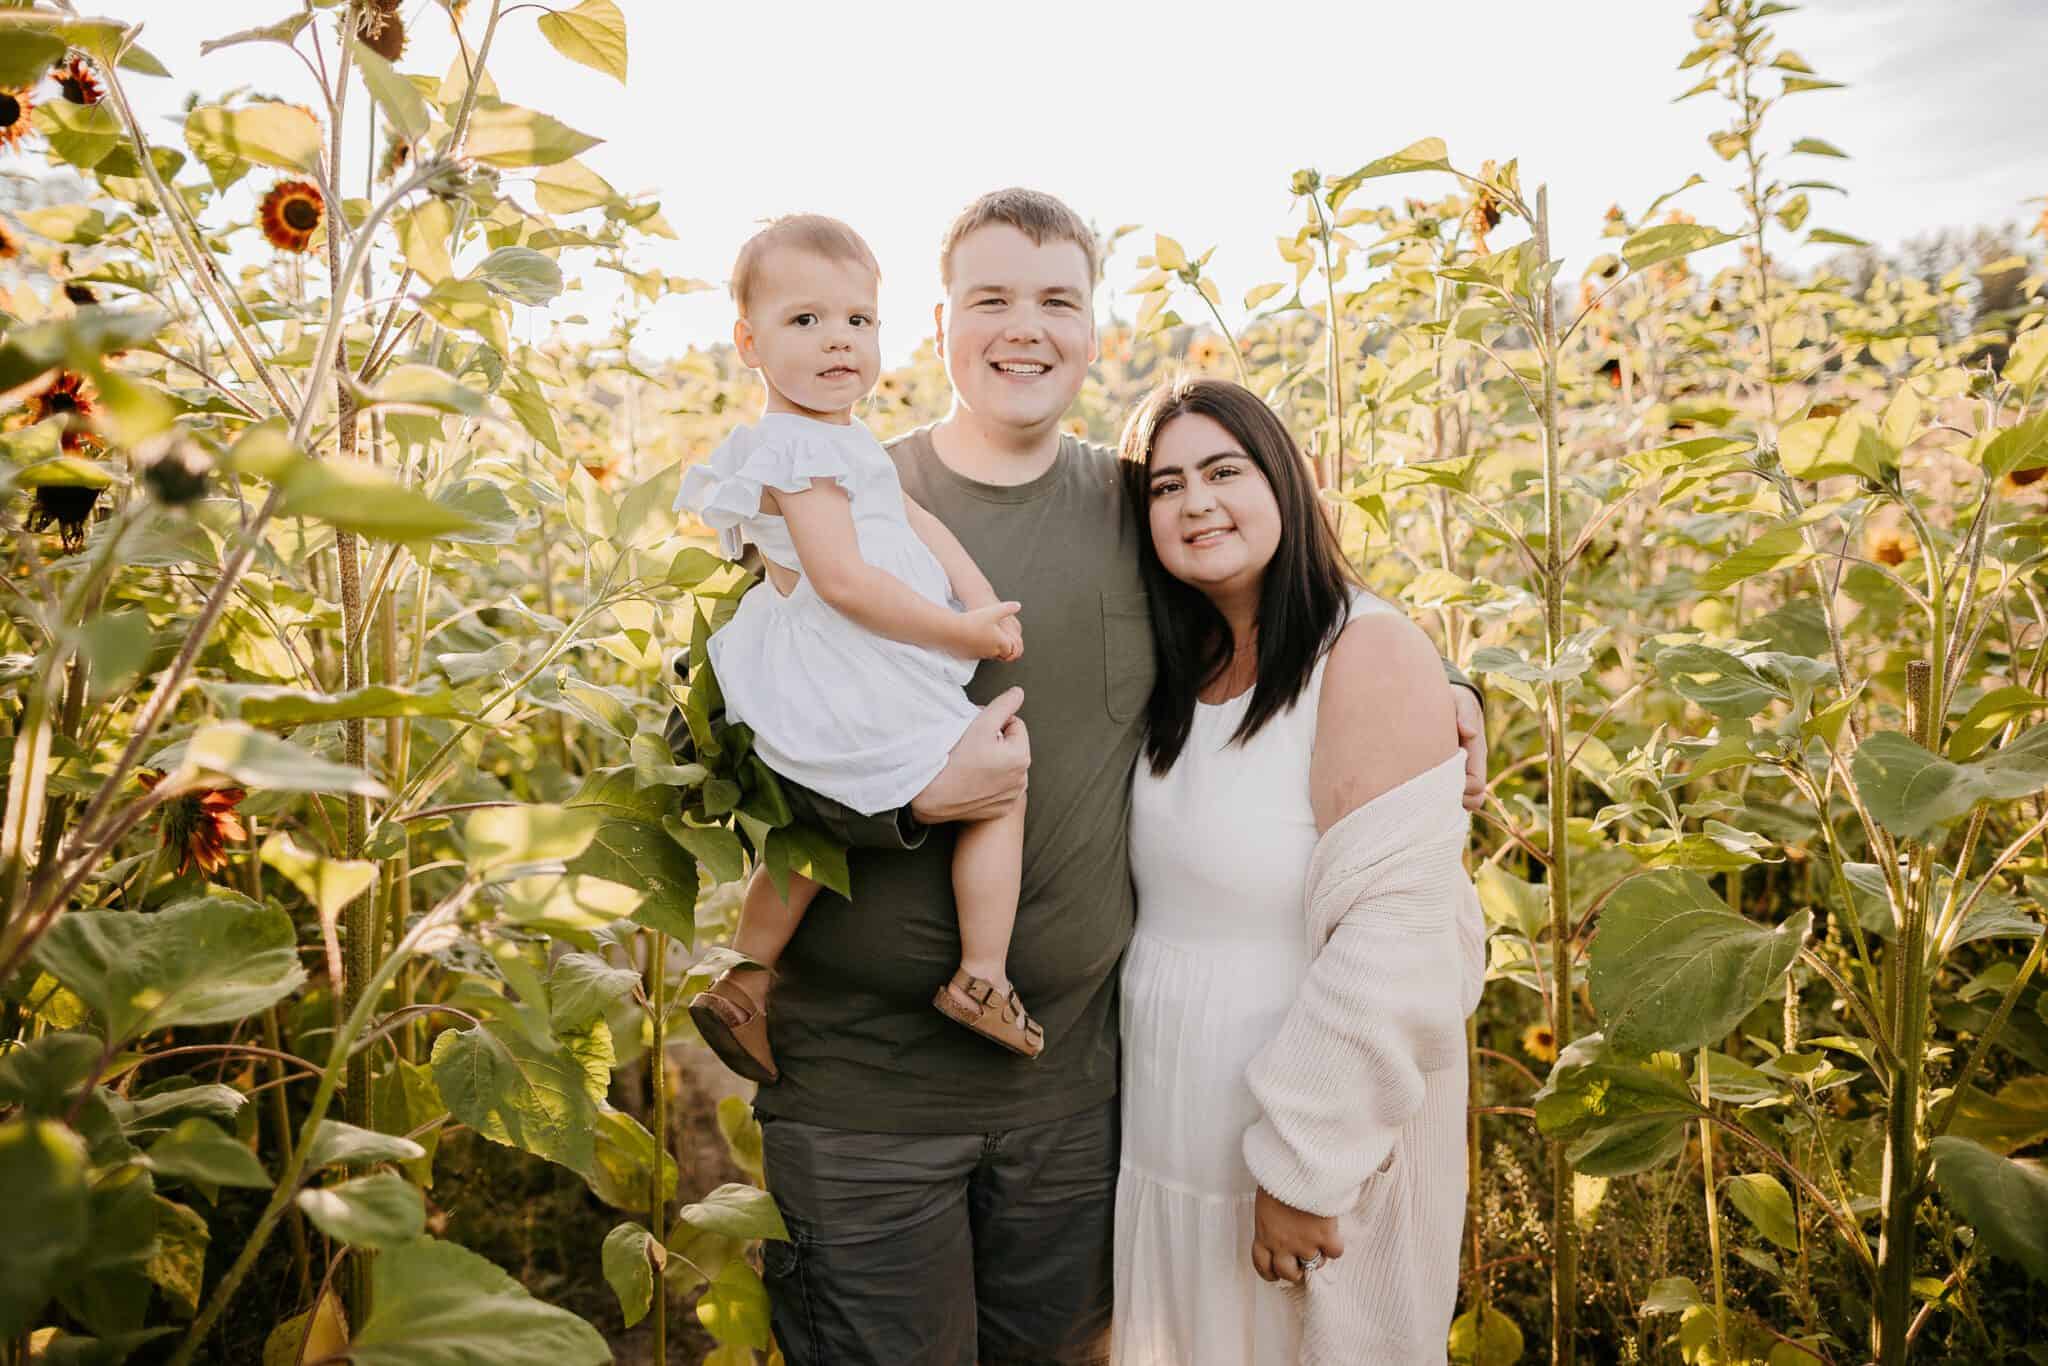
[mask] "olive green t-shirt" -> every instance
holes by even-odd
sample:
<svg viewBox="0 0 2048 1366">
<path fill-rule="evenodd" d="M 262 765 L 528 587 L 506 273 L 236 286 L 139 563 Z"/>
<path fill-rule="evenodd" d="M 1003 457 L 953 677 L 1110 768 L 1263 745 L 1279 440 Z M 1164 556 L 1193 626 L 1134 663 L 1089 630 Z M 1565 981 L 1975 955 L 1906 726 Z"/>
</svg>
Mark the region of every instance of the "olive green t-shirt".
<svg viewBox="0 0 2048 1366">
<path fill-rule="evenodd" d="M 1020 486 L 991 486 L 961 476 L 939 460 L 927 427 L 889 444 L 906 492 L 948 525 L 1003 599 L 1020 602 L 1026 654 L 1016 662 L 983 661 L 967 691 L 978 704 L 1021 685 L 1031 751 L 1021 898 L 1008 963 L 1016 990 L 1045 1031 L 1046 1047 L 1036 1061 L 1016 1057 L 942 1016 L 930 1001 L 959 965 L 960 945 L 950 876 L 955 827 L 937 827 L 915 848 L 855 848 L 850 854 L 852 901 L 821 891 L 781 960 L 769 1012 L 771 1042 L 782 1076 L 756 1096 L 760 1113 L 838 1128 L 901 1133 L 984 1132 L 1059 1119 L 1113 1098 L 1118 1080 L 1116 969 L 1133 926 L 1134 898 L 1127 857 L 1130 782 L 1155 665 L 1132 506 L 1112 451 L 1065 437 L 1049 471 Z"/>
</svg>

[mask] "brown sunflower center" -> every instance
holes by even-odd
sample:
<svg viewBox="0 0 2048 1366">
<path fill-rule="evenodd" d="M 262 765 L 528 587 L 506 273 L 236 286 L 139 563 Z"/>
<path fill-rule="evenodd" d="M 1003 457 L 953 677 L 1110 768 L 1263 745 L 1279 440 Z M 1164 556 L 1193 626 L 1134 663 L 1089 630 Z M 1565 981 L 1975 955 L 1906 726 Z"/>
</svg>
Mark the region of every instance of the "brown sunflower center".
<svg viewBox="0 0 2048 1366">
<path fill-rule="evenodd" d="M 319 225 L 320 217 L 319 209 L 310 201 L 302 198 L 294 198 L 286 201 L 282 208 L 281 215 L 286 224 L 298 232 L 309 232 Z"/>
<path fill-rule="evenodd" d="M 47 396 L 45 406 L 51 414 L 76 412 L 79 407 L 76 395 L 60 391 Z"/>
<path fill-rule="evenodd" d="M 22 107 L 18 98 L 11 94 L 0 92 L 0 128 L 12 127 L 21 117 Z"/>
<path fill-rule="evenodd" d="M 60 79 L 60 90 L 65 99 L 69 102 L 79 104 L 86 103 L 85 93 L 82 85 L 78 78 L 71 76 L 67 76 Z"/>
</svg>

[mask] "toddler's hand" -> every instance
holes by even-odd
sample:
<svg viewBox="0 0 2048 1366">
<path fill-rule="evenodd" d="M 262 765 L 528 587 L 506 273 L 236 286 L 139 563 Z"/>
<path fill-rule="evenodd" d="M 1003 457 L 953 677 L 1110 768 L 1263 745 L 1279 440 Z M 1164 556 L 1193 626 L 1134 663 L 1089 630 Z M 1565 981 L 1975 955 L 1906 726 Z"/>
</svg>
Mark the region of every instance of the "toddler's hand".
<svg viewBox="0 0 2048 1366">
<path fill-rule="evenodd" d="M 1001 624 L 1010 645 L 1008 652 L 998 657 L 1002 662 L 1010 662 L 1020 658 L 1024 651 L 1023 635 L 1019 621 L 1013 617 L 1004 620 Z"/>
<path fill-rule="evenodd" d="M 1021 629 L 1014 620 L 1022 606 L 1015 601 L 999 603 L 962 613 L 960 625 L 961 655 L 966 658 L 1000 660 L 1015 657 L 1009 653 L 1013 648 L 1021 653 Z"/>
</svg>

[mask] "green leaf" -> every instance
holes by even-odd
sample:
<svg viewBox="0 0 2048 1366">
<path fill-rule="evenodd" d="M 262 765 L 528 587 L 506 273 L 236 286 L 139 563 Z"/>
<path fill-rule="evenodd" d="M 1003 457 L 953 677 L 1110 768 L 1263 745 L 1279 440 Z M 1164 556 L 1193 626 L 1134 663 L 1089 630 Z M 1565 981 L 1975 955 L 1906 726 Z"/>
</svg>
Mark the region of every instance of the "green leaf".
<svg viewBox="0 0 2048 1366">
<path fill-rule="evenodd" d="M 633 916 L 634 921 L 669 934 L 687 945 L 694 941 L 694 916 L 699 887 L 697 859 L 668 835 L 663 824 L 671 809 L 674 794 L 667 787 L 637 788 L 631 767 L 599 769 L 590 774 L 568 804 L 573 809 L 591 808 L 599 812 L 603 821 L 589 847 L 568 866 L 568 870 L 628 886 L 644 894 Z"/>
<path fill-rule="evenodd" d="M 95 699 L 107 697 L 118 691 L 148 663 L 153 637 L 147 613 L 138 609 L 97 615 L 87 620 L 79 630 L 79 650 L 90 666 L 91 696 Z"/>
<path fill-rule="evenodd" d="M 0 87 L 16 89 L 34 86 L 55 66 L 63 61 L 67 45 L 59 35 L 40 25 L 6 23 L 0 30 L 4 37 L 0 42 Z"/>
<path fill-rule="evenodd" d="M 322 145 L 321 125 L 311 112 L 297 105 L 267 101 L 231 109 L 221 106 L 204 106 L 193 110 L 184 122 L 186 142 L 219 187 L 227 185 L 240 175 L 244 161 L 311 174 L 317 171 Z"/>
<path fill-rule="evenodd" d="M 335 860 L 302 848 L 286 832 L 276 831 L 266 837 L 260 850 L 261 861 L 287 878 L 309 901 L 323 920 L 330 920 L 345 906 L 366 892 L 376 879 L 376 864 L 367 860 Z"/>
<path fill-rule="evenodd" d="M 1650 873 L 1626 882 L 1602 909 L 1589 954 L 1588 984 L 1612 1049 L 1622 1053 L 1686 1052 L 1720 1040 L 1772 992 L 1793 961 L 1811 924 L 1811 913 L 1803 910 L 1776 927 L 1758 924 L 1732 912 L 1703 878 L 1689 871 L 1669 870 Z"/>
<path fill-rule="evenodd" d="M 576 156 L 602 140 L 574 130 L 543 113 L 480 95 L 475 104 L 464 153 L 477 160 L 500 167 L 547 166 Z"/>
<path fill-rule="evenodd" d="M 99 167 L 125 140 L 125 131 L 110 106 L 104 102 L 88 106 L 74 105 L 65 100 L 56 100 L 37 106 L 34 115 L 34 126 L 48 138 L 52 150 L 69 163 L 82 169 Z"/>
<path fill-rule="evenodd" d="M 2037 325 L 2014 340 L 2002 373 L 2003 378 L 2028 394 L 2048 376 L 2048 326 Z"/>
<path fill-rule="evenodd" d="M 1443 139 L 1431 137 L 1418 140 L 1396 153 L 1374 160 L 1345 176 L 1342 183 L 1347 185 L 1371 178 L 1427 170 L 1449 170 L 1447 147 Z"/>
<path fill-rule="evenodd" d="M 2016 1077 L 1994 1095 L 1971 1088 L 1963 1095 L 1951 1131 L 1958 1137 L 1972 1139 L 2006 1156 L 2048 1138 L 2048 1075 Z"/>
<path fill-rule="evenodd" d="M 180 1317 L 189 1319 L 197 1313 L 204 1282 L 205 1259 L 210 1242 L 210 1228 L 204 1219 L 190 1207 L 155 1196 L 157 1246 L 143 1271 L 149 1281 L 159 1287 Z"/>
<path fill-rule="evenodd" d="M 1870 244 L 1868 240 L 1841 231 L 1824 228 L 1816 228 L 1808 232 L 1806 240 L 1807 244 L 1828 244 L 1855 247 L 1868 247 Z"/>
<path fill-rule="evenodd" d="M 1966 761 L 1972 758 L 2012 720 L 2048 705 L 2048 697 L 2014 684 L 1989 690 L 1970 707 L 1946 746 L 1946 758 L 1957 761 Z"/>
<path fill-rule="evenodd" d="M 553 416 L 551 404 L 534 379 L 522 370 L 515 370 L 497 395 L 508 404 L 519 424 L 541 445 L 559 458 L 563 453 Z"/>
<path fill-rule="evenodd" d="M 347 1317 L 337 1290 L 331 1283 L 318 1297 L 313 1308 L 281 1321 L 266 1338 L 263 1351 L 262 1366 L 298 1366 L 344 1355 L 348 1346 Z"/>
<path fill-rule="evenodd" d="M 758 1274 L 746 1260 L 736 1257 L 725 1265 L 700 1297 L 695 1308 L 698 1319 L 718 1343 L 765 1351 L 770 1345 L 770 1305 L 766 1290 Z"/>
<path fill-rule="evenodd" d="M 624 203 L 623 199 L 611 185 L 578 160 L 568 160 L 548 167 L 537 173 L 534 183 L 535 197 L 540 207 L 550 214 L 566 214 Z"/>
<path fill-rule="evenodd" d="M 453 275 L 453 264 L 448 248 L 454 231 L 453 209 L 446 201 L 429 198 L 409 209 L 393 214 L 392 221 L 406 265 L 431 286 L 439 286 Z"/>
<path fill-rule="evenodd" d="M 556 959 L 547 976 L 551 1026 L 558 1034 L 581 1029 L 600 1018 L 618 1004 L 629 999 L 641 980 L 638 972 L 630 968 L 616 967 L 594 954 L 569 952 Z"/>
<path fill-rule="evenodd" d="M 2043 462 L 2043 448 L 2048 446 L 2048 412 L 2010 426 L 1982 434 L 1965 448 L 1965 455 L 1981 464 L 1988 479 L 1997 479 L 2016 470 L 2039 468 Z"/>
<path fill-rule="evenodd" d="M 1702 1113 L 1675 1060 L 1667 1057 L 1639 1063 L 1610 1059 L 1603 1037 L 1595 1033 L 1575 1041 L 1565 1049 L 1533 1101 L 1540 1132 L 1571 1141 L 1566 1153 L 1579 1172 L 1592 1176 L 1630 1175 L 1667 1162 L 1685 1150 L 1687 1123 Z"/>
<path fill-rule="evenodd" d="M 157 1174 L 196 1183 L 268 1190 L 274 1183 L 253 1152 L 217 1125 L 200 1118 L 189 1118 L 158 1140 L 148 1151 L 147 1166 Z"/>
<path fill-rule="evenodd" d="M 184 767 L 202 774 L 221 774 L 247 787 L 274 791 L 348 793 L 381 799 L 390 795 L 384 785 L 359 768 L 333 763 L 240 723 L 220 723 L 204 727 L 185 744 Z"/>
<path fill-rule="evenodd" d="M 354 60 L 361 71 L 366 87 L 394 133 L 411 143 L 426 137 L 431 128 L 431 116 L 420 90 L 409 78 L 396 72 L 389 62 L 358 38 L 353 38 Z M 307 16 L 296 16 L 302 21 Z"/>
<path fill-rule="evenodd" d="M 510 869 L 530 869 L 533 865 L 567 863 L 578 858 L 590 844 L 601 824 L 600 813 L 554 805 L 537 804 L 482 809 L 471 814 L 464 823 L 464 844 L 472 872 L 499 875 Z"/>
<path fill-rule="evenodd" d="M 675 1216 L 679 1222 L 699 1231 L 712 1232 L 739 1239 L 765 1239 L 788 1241 L 788 1231 L 774 1201 L 767 1191 L 740 1183 L 728 1183 L 707 1194 L 702 1201 L 683 1207 Z"/>
<path fill-rule="evenodd" d="M 1672 1277 L 1659 1280 L 1652 1285 L 1648 1295 L 1636 1312 L 1645 1317 L 1662 1314 L 1680 1313 L 1703 1304 L 1703 1300 L 1696 1285 L 1687 1277 Z"/>
<path fill-rule="evenodd" d="M 735 1164 L 745 1174 L 759 1181 L 765 1178 L 762 1129 L 748 1102 L 736 1095 L 721 1098 L 716 1108 L 717 1124 Z"/>
<path fill-rule="evenodd" d="M 426 1150 L 414 1140 L 399 1135 L 368 1130 L 331 1118 L 324 1118 L 313 1136 L 306 1159 L 308 1171 L 314 1171 L 332 1165 L 356 1166 L 385 1162 L 414 1162 L 426 1156 Z"/>
<path fill-rule="evenodd" d="M 1852 473 L 1880 481 L 1886 466 L 1897 464 L 1897 456 L 1886 448 L 1871 415 L 1857 408 L 1832 417 L 1802 419 L 1786 425 L 1779 433 L 1778 448 L 1779 459 L 1788 473 L 1803 479 L 1815 480 Z"/>
<path fill-rule="evenodd" d="M 468 518 L 435 502 L 422 492 L 403 486 L 374 466 L 365 463 L 337 460 L 292 462 L 275 480 L 283 492 L 279 515 L 314 518 L 338 529 L 373 538 L 412 543 L 471 528 Z"/>
<path fill-rule="evenodd" d="M 73 911 L 56 921 L 36 948 L 35 961 L 82 999 L 106 1022 L 109 1043 L 121 1043 L 143 1032 L 176 1026 L 231 1023 L 263 1009 L 296 991 L 305 981 L 291 919 L 283 911 L 259 906 L 231 893 L 218 892 L 148 913 L 121 911 Z"/>
<path fill-rule="evenodd" d="M 1837 158 L 1847 158 L 1848 154 L 1829 142 L 1818 138 L 1806 137 L 1795 141 L 1789 150 L 1793 153 L 1797 153 Z"/>
<path fill-rule="evenodd" d="M 558 1042 L 537 1043 L 516 1026 L 495 1033 L 481 1025 L 464 1030 L 445 1030 L 435 1041 L 431 1059 L 434 1083 L 453 1117 L 495 1142 L 527 1151 L 583 1174 L 592 1170 L 597 1109 L 587 1093 L 583 1065 Z"/>
<path fill-rule="evenodd" d="M 715 884 L 738 881 L 745 873 L 745 850 L 737 834 L 724 825 L 695 826 L 674 815 L 663 818 L 663 827 L 672 839 L 696 856 L 703 864 Z"/>
<path fill-rule="evenodd" d="M 321 1232 L 347 1245 L 383 1249 L 403 1245 L 418 1237 L 425 1227 L 425 1206 L 420 1191 L 395 1172 L 379 1172 L 322 1188 L 310 1188 L 300 1191 L 295 1200 L 300 1209 Z"/>
<path fill-rule="evenodd" d="M 470 274 L 469 279 L 480 281 L 490 290 L 525 304 L 536 306 L 546 304 L 563 291 L 563 277 L 560 267 L 545 254 L 524 246 L 505 246 L 492 251 Z"/>
<path fill-rule="evenodd" d="M 1735 1174 L 1727 1179 L 1726 1186 L 1737 1209 L 1772 1243 L 1783 1249 L 1796 1252 L 1799 1247 L 1799 1231 L 1791 1197 L 1778 1179 L 1768 1173 Z"/>
<path fill-rule="evenodd" d="M 1658 647 L 1650 661 L 1673 691 L 1725 721 L 1743 720 L 1755 715 L 1784 694 L 1764 678 L 1744 660 L 1724 650 L 1697 644 L 1681 644 Z"/>
<path fill-rule="evenodd" d="M 1662 224 L 1641 229 L 1631 235 L 1623 245 L 1621 255 L 1632 271 L 1640 272 L 1653 266 L 1734 240 L 1736 235 L 1698 224 Z"/>
<path fill-rule="evenodd" d="M 69 1111 L 84 1083 L 95 1074 L 104 1048 L 99 1040 L 85 1033 L 59 1032 L 14 1045 L 0 1053 L 0 1106 L 21 1106 L 31 1116 L 58 1117 Z"/>
<path fill-rule="evenodd" d="M 1934 1179 L 1946 1197 L 1972 1226 L 1993 1253 L 2020 1265 L 2035 1281 L 2048 1282 L 2048 1173 L 2040 1162 L 2004 1157 L 1969 1139 L 1950 1135 L 1936 1138 L 1931 1145 Z"/>
<path fill-rule="evenodd" d="M 1715 566 L 1698 580 L 1697 586 L 1702 592 L 1719 593 L 1754 576 L 1801 564 L 1812 558 L 1814 553 L 1807 547 L 1803 527 L 1787 523 L 1753 538 L 1742 548 Z"/>
<path fill-rule="evenodd" d="M 273 685 L 210 684 L 206 692 L 231 717 L 259 726 L 290 726 L 337 720 L 400 717 L 452 718 L 462 714 L 452 690 L 439 683 L 413 688 L 375 684 L 342 693 L 326 693 Z"/>
<path fill-rule="evenodd" d="M 596 1329 L 567 1311 L 534 1299 L 518 1282 L 485 1259 L 457 1245 L 426 1237 L 382 1252 L 372 1264 L 373 1310 L 347 1351 L 355 1366 L 601 1366 L 614 1358 Z"/>
<path fill-rule="evenodd" d="M 627 37 L 625 20 L 614 0 L 583 0 L 572 9 L 548 12 L 538 20 L 538 27 L 553 47 L 565 57 L 613 77 L 623 85 L 627 79 Z"/>
<path fill-rule="evenodd" d="M 38 1312 L 53 1292 L 65 1261 L 86 1246 L 90 1227 L 86 1150 L 80 1138 L 56 1120 L 17 1118 L 0 1124 L 0 1189 L 8 1192 L 8 1223 L 33 1235 L 0 1238 L 0 1335 L 10 1340 L 36 1326 Z"/>
<path fill-rule="evenodd" d="M 584 1179 L 594 1195 L 615 1208 L 631 1211 L 646 1209 L 657 1153 L 660 1161 L 663 1202 L 673 1200 L 677 1188 L 678 1168 L 674 1158 L 656 1145 L 653 1135 L 633 1116 L 607 1106 L 601 1110 L 593 1132 L 594 1162 Z"/>
<path fill-rule="evenodd" d="M 373 403 L 427 408 L 440 413 L 454 415 L 475 415 L 484 411 L 485 397 L 441 369 L 430 365 L 414 364 L 395 367 L 378 386 L 372 397 Z"/>
<path fill-rule="evenodd" d="M 1477 1309 L 1469 1310 L 1454 1319 L 1449 1329 L 1448 1356 L 1454 1366 L 1511 1366 L 1520 1360 L 1525 1346 L 1523 1334 L 1514 1321 L 1489 1304 L 1485 1310 L 1484 1328 L 1480 1326 Z"/>
<path fill-rule="evenodd" d="M 628 1222 L 617 1226 L 609 1232 L 603 1242 L 601 1259 L 604 1276 L 618 1298 L 626 1328 L 631 1328 L 645 1316 L 652 1302 L 655 1270 L 666 1252 L 646 1228 L 636 1223 Z"/>
<path fill-rule="evenodd" d="M 1931 753 L 1900 733 L 1884 732 L 1869 736 L 1856 751 L 1851 770 L 1872 816 L 1894 835 L 1917 840 L 1969 814 L 1979 801 L 2006 801 L 2032 795 L 2048 785 L 2048 727 L 2034 727 L 1982 760 L 1958 764 Z"/>
</svg>

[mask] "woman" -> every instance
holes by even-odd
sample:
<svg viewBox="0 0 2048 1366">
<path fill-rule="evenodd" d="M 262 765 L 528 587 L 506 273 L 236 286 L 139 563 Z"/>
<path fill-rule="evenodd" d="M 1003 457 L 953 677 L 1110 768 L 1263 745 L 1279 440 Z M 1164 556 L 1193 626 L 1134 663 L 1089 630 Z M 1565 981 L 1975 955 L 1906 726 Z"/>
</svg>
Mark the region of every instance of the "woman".
<svg viewBox="0 0 2048 1366">
<path fill-rule="evenodd" d="M 1271 1366 L 1297 1362 L 1442 1363 L 1455 1299 L 1465 1183 L 1465 1030 L 1483 974 L 1483 922 L 1461 860 L 1468 834 L 1451 698 L 1434 646 L 1407 618 L 1364 592 L 1347 566 L 1292 438 L 1261 399 L 1234 384 L 1191 378 L 1155 390 L 1126 426 L 1123 453 L 1143 473 L 1150 539 L 1145 562 L 1160 659 L 1144 754 L 1134 781 L 1131 848 L 1139 914 L 1122 975 L 1123 1155 L 1116 1205 L 1116 1361 L 1125 1366 Z"/>
</svg>

